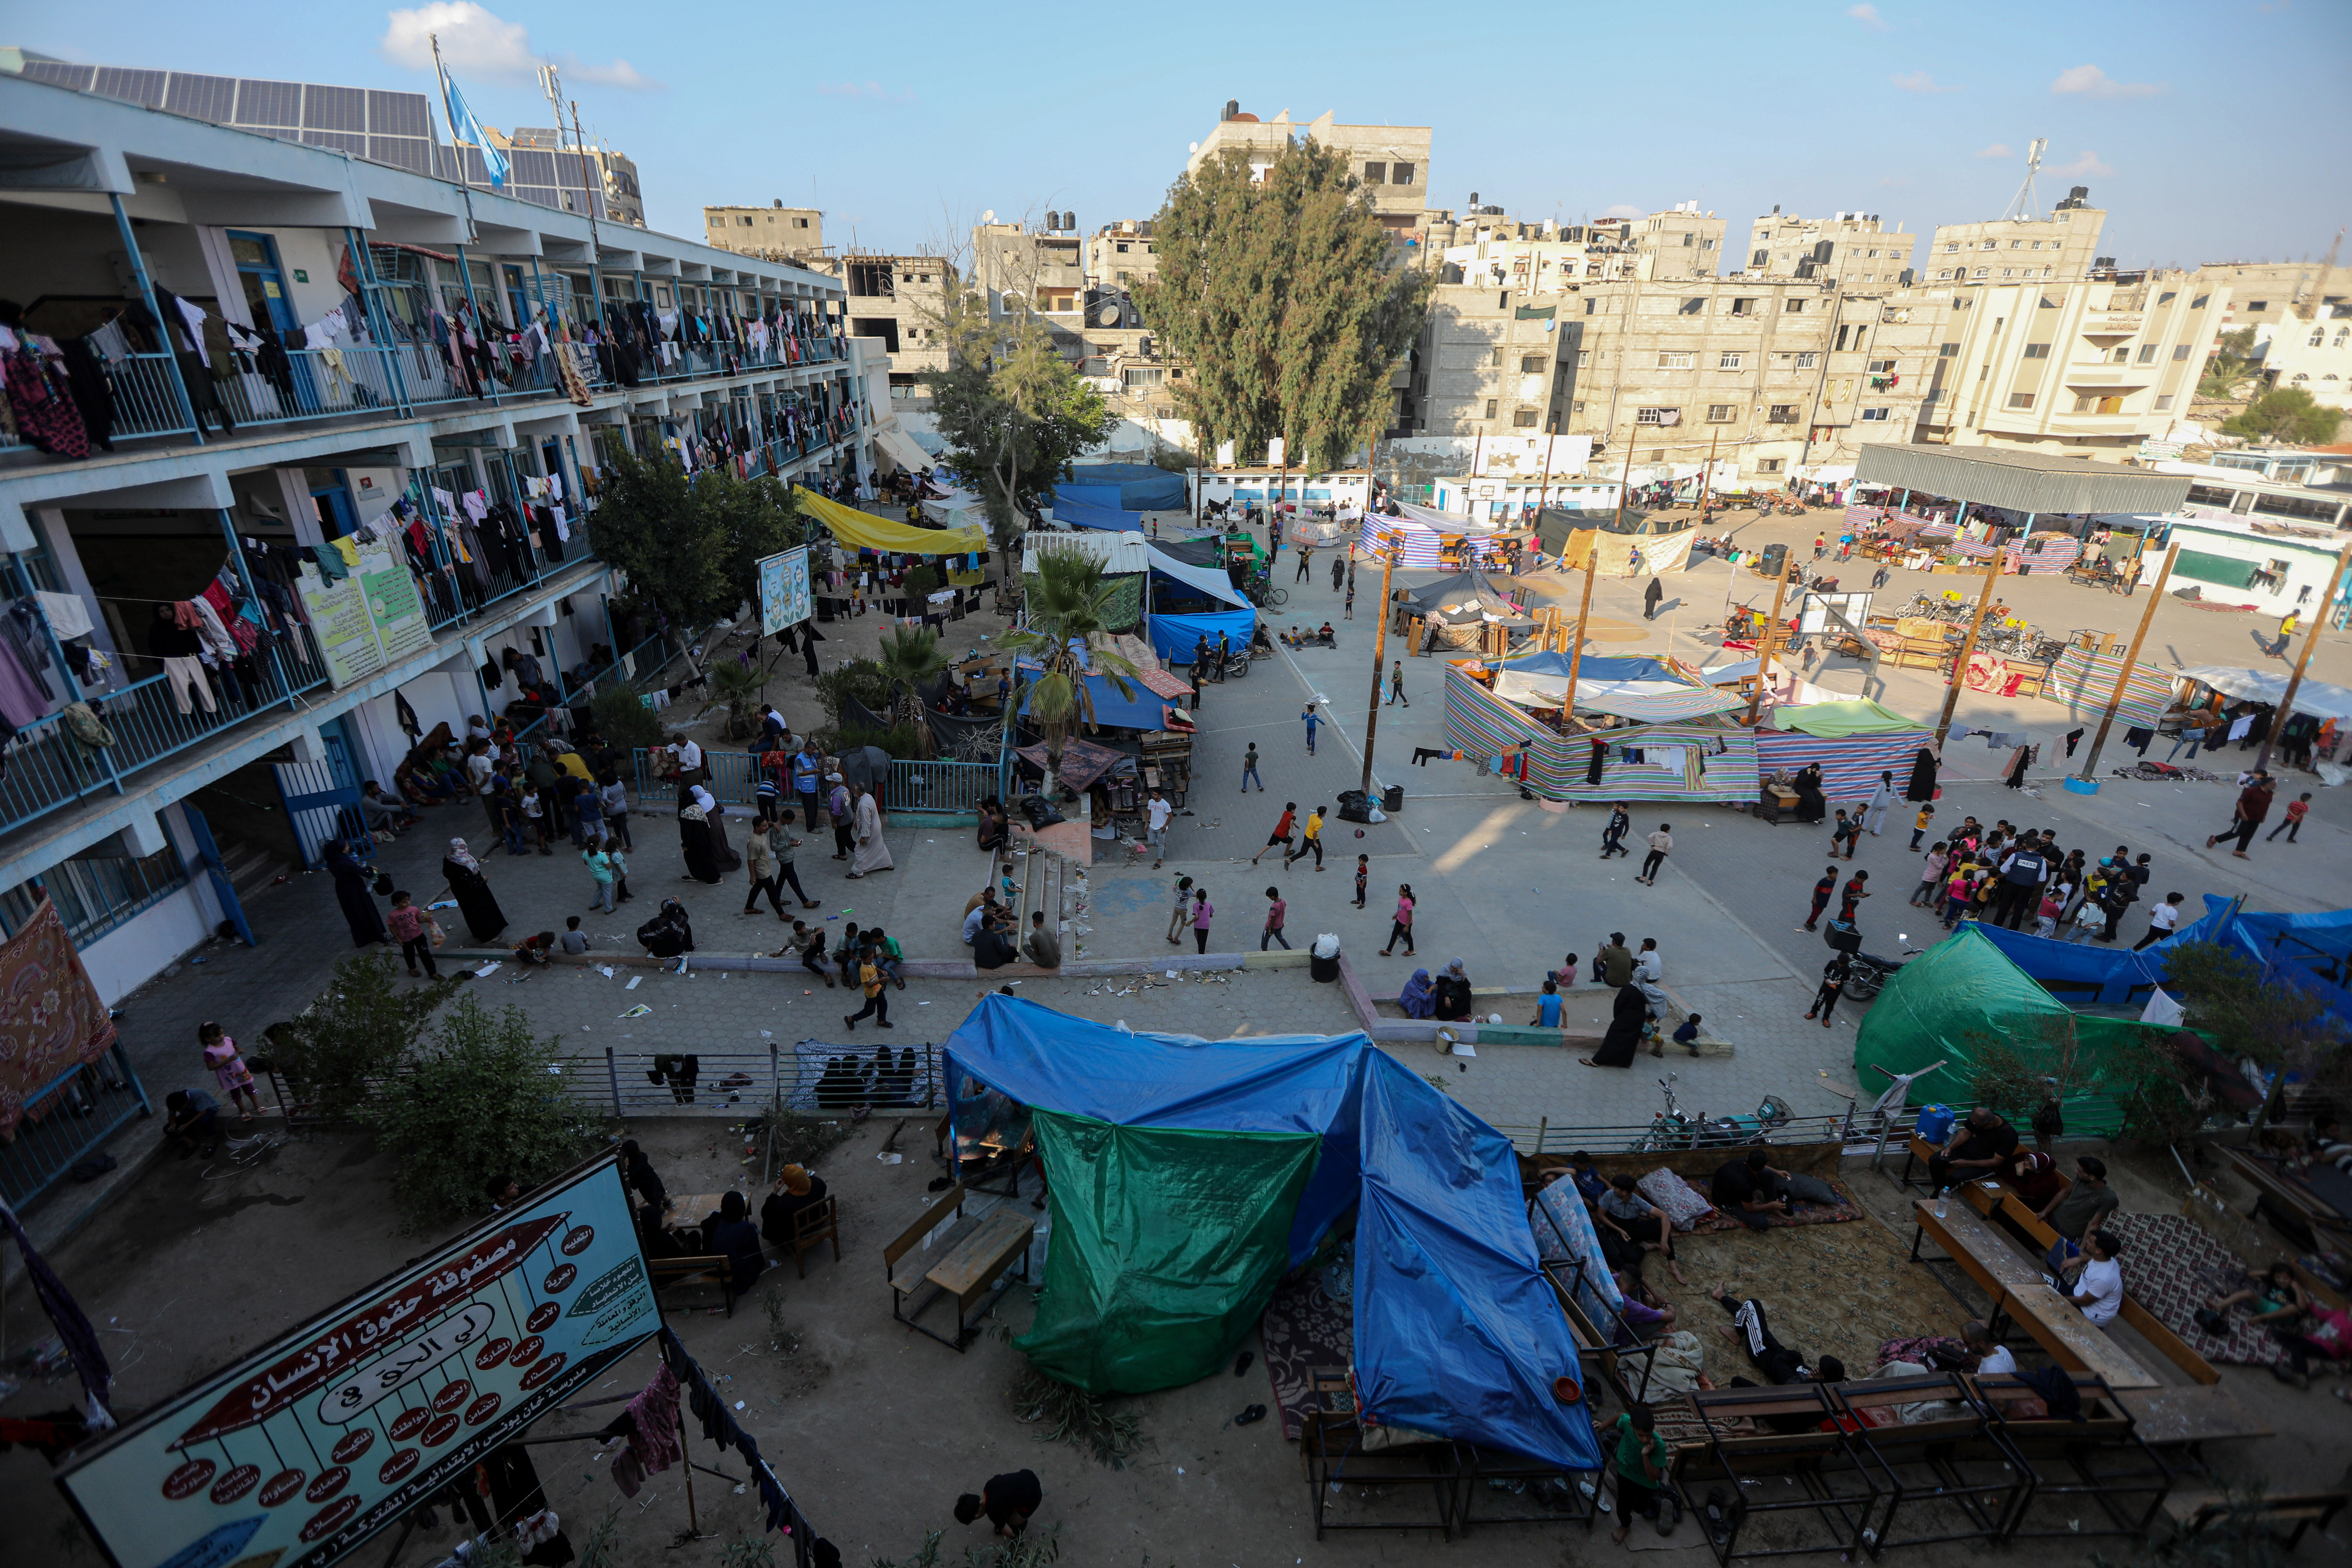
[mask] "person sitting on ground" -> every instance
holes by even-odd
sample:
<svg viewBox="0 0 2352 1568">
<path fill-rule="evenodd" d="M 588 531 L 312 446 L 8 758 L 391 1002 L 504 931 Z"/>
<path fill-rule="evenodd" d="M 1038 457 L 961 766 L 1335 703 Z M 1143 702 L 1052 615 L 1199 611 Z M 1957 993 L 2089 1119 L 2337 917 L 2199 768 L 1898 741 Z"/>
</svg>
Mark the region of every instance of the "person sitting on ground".
<svg viewBox="0 0 2352 1568">
<path fill-rule="evenodd" d="M 1416 969 L 1401 991 L 1398 1000 L 1405 1016 L 1413 1019 L 1429 1019 L 1434 1016 L 1434 984 L 1427 969 Z"/>
<path fill-rule="evenodd" d="M 1612 1178 L 1610 1189 L 1598 1197 L 1595 1223 L 1640 1248 L 1641 1252 L 1657 1251 L 1663 1255 L 1676 1283 L 1686 1284 L 1674 1253 L 1671 1218 L 1639 1190 L 1634 1177 L 1622 1173 Z M 1639 1275 L 1638 1260 L 1633 1272 Z"/>
<path fill-rule="evenodd" d="M 1056 971 L 1061 966 L 1062 955 L 1057 933 L 1047 927 L 1045 911 L 1039 910 L 1032 913 L 1032 930 L 1024 942 L 1022 950 L 1024 955 L 1040 968 Z"/>
<path fill-rule="evenodd" d="M 1600 1198 L 1611 1189 L 1610 1180 L 1599 1173 L 1593 1156 L 1589 1152 L 1579 1151 L 1570 1154 L 1568 1174 L 1589 1209 L 1592 1209 Z"/>
<path fill-rule="evenodd" d="M 1673 1038 L 1676 1044 L 1684 1046 L 1695 1056 L 1698 1055 L 1697 1043 L 1703 1016 L 1691 1013 L 1674 1032 Z"/>
<path fill-rule="evenodd" d="M 1619 1345 L 1647 1341 L 1657 1336 L 1672 1332 L 1678 1319 L 1676 1309 L 1654 1295 L 1637 1269 L 1621 1269 L 1614 1274 L 1622 1301 L 1617 1312 L 1626 1327 L 1617 1332 L 1616 1342 Z"/>
<path fill-rule="evenodd" d="M 1759 1149 L 1726 1163 L 1716 1172 L 1711 1184 L 1710 1202 L 1719 1211 L 1758 1232 L 1768 1228 L 1772 1216 L 1787 1217 L 1790 1208 L 1786 1188 L 1790 1173 L 1769 1165 L 1767 1153 Z"/>
<path fill-rule="evenodd" d="M 982 802 L 980 808 L 977 838 L 979 847 L 987 852 L 993 852 L 1004 847 L 1008 841 L 1010 829 L 1009 819 L 1003 808 L 992 799 Z"/>
<path fill-rule="evenodd" d="M 202 1088 L 173 1090 L 166 1096 L 166 1120 L 163 1131 L 165 1142 L 176 1149 L 182 1160 L 199 1152 L 208 1158 L 214 1153 L 219 1138 L 217 1100 Z"/>
<path fill-rule="evenodd" d="M 545 931 L 529 937 L 515 945 L 511 952 L 515 959 L 527 966 L 548 967 L 556 944 L 556 938 L 552 931 Z"/>
<path fill-rule="evenodd" d="M 1440 1021 L 1461 1021 L 1470 1018 L 1472 1002 L 1471 986 L 1462 960 L 1457 959 L 1449 963 L 1443 973 L 1436 977 L 1433 987 L 1433 1016 Z"/>
<path fill-rule="evenodd" d="M 2058 1238 L 2044 1261 L 2053 1274 L 2070 1258 L 2077 1255 L 2081 1238 L 2119 1206 L 2118 1197 L 2105 1181 L 2106 1164 L 2095 1155 L 2080 1155 L 2071 1187 L 2048 1202 L 2035 1216 L 2057 1233 Z"/>
<path fill-rule="evenodd" d="M 726 1258 L 731 1262 L 731 1287 L 736 1295 L 745 1294 L 768 1264 L 761 1251 L 760 1232 L 748 1219 L 748 1202 L 741 1192 L 731 1190 L 723 1194 L 719 1211 L 704 1225 L 701 1240 L 701 1256 Z"/>
<path fill-rule="evenodd" d="M 372 832 L 388 832 L 395 835 L 418 819 L 415 815 L 386 795 L 374 780 L 363 782 L 362 793 L 359 805 L 365 827 Z"/>
<path fill-rule="evenodd" d="M 961 940 L 966 946 L 972 945 L 983 923 L 1000 910 L 993 885 L 985 888 L 967 904 L 961 925 Z"/>
<path fill-rule="evenodd" d="M 581 930 L 582 917 L 574 915 L 567 918 L 567 929 L 559 941 L 562 952 L 575 956 L 584 955 L 592 949 L 588 935 Z"/>
<path fill-rule="evenodd" d="M 1992 1108 L 1980 1106 L 1973 1109 L 1940 1151 L 1928 1160 L 1931 1184 L 1940 1189 L 1992 1175 L 2008 1161 L 2019 1146 L 2020 1139 L 2013 1127 Z"/>
<path fill-rule="evenodd" d="M 973 944 L 975 967 L 979 969 L 994 969 L 1017 961 L 1020 955 L 1012 935 L 1013 912 L 1001 908 L 984 921 L 975 935 Z"/>
<path fill-rule="evenodd" d="M 2319 1361 L 2331 1373 L 2340 1371 L 2352 1358 L 2352 1315 L 2315 1300 L 2298 1330 L 2273 1329 L 2273 1333 L 2289 1359 L 2291 1369 L 2273 1366 L 2273 1373 L 2296 1387 L 2308 1388 L 2314 1360 Z M 2340 1389 L 2337 1396 L 2352 1402 Z"/>
<path fill-rule="evenodd" d="M 2083 1237 L 2080 1254 L 2061 1266 L 2053 1283 L 2080 1309 L 2087 1321 L 2103 1327 L 2112 1321 L 2119 1311 L 2123 1292 L 2120 1266 L 2116 1258 L 2122 1249 L 2121 1239 L 2109 1230 L 2096 1228 Z"/>
<path fill-rule="evenodd" d="M 2288 1329 L 2310 1310 L 2314 1300 L 2303 1289 L 2290 1263 L 2281 1259 L 2273 1263 L 2259 1280 L 2248 1288 L 2208 1299 L 2204 1310 L 2217 1318 L 2225 1316 L 2232 1306 L 2246 1305 L 2252 1323 L 2280 1330 Z"/>
<path fill-rule="evenodd" d="M 1328 620 L 1321 624 L 1316 634 L 1316 640 L 1319 645 L 1336 648 L 1336 633 L 1331 624 Z"/>
<path fill-rule="evenodd" d="M 1979 1376 L 2013 1374 L 2018 1371 L 2013 1352 L 1996 1341 L 1988 1323 L 1980 1320 L 1971 1320 L 1963 1326 L 1962 1338 L 1969 1352 L 1976 1359 L 1974 1373 Z"/>
<path fill-rule="evenodd" d="M 637 929 L 636 938 L 650 955 L 663 959 L 677 957 L 696 950 L 689 919 L 678 900 L 665 900 L 655 917 Z"/>
<path fill-rule="evenodd" d="M 824 1201 L 827 1193 L 825 1182 L 796 1163 L 784 1166 L 761 1211 L 760 1232 L 770 1245 L 788 1248 L 793 1238 L 793 1226 L 800 1212 Z"/>
</svg>

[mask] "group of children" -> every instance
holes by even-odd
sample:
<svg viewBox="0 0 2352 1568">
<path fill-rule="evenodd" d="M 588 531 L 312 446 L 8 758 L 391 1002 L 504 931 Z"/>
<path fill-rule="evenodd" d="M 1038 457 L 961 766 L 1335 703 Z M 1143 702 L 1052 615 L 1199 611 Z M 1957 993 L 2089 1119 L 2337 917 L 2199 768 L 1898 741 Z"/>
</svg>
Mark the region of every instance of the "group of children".
<svg viewBox="0 0 2352 1568">
<path fill-rule="evenodd" d="M 828 988 L 855 985 L 861 990 L 866 1002 L 859 1013 L 845 1016 L 845 1026 L 854 1030 L 858 1022 L 872 1016 L 881 1027 L 894 1027 L 887 1016 L 887 991 L 893 985 L 904 991 L 902 946 L 878 925 L 861 929 L 855 921 L 845 921 L 839 941 L 829 955 L 831 963 L 841 972 L 838 983 L 828 970 L 827 938 L 821 926 L 794 920 L 790 939 L 772 957 L 796 956 L 804 970 L 823 980 Z"/>
<path fill-rule="evenodd" d="M 2021 834 L 2005 819 L 1986 829 L 1970 815 L 1948 841 L 1940 839 L 1929 847 L 1911 904 L 1940 911 L 1943 929 L 1953 931 L 1963 919 L 1994 921 L 2047 937 L 2077 943 L 2115 939 L 2117 923 L 2149 879 L 2149 855 L 2132 858 L 2126 846 L 2091 864 L 2081 849 L 2061 852 L 2053 836 L 2028 829 Z M 2176 930 L 2185 895 L 2175 891 L 2151 911 L 2151 928 L 2137 946 L 2144 947 Z M 2040 879 L 2030 886 L 2017 875 L 2003 875 L 2021 855 L 2030 858 Z"/>
</svg>

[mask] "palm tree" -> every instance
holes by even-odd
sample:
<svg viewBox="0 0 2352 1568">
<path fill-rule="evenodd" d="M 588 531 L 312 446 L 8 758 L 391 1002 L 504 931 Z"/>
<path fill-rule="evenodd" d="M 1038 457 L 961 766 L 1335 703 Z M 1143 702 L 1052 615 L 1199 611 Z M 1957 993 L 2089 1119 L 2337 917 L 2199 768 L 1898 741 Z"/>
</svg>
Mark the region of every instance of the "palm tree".
<svg viewBox="0 0 2352 1568">
<path fill-rule="evenodd" d="M 930 626 L 895 628 L 880 645 L 877 660 L 895 694 L 893 721 L 911 726 L 916 734 L 918 746 L 928 754 L 932 749 L 922 689 L 939 681 L 947 670 L 947 658 L 939 645 L 939 636 Z"/>
<path fill-rule="evenodd" d="M 1108 678 L 1126 700 L 1135 694 L 1127 679 L 1139 673 L 1133 662 L 1094 641 L 1108 631 L 1107 616 L 1117 588 L 1104 582 L 1100 561 L 1074 552 L 1055 551 L 1042 555 L 1034 586 L 1027 592 L 1024 626 L 1001 636 L 997 646 L 1044 668 L 1030 680 L 1029 711 L 1044 731 L 1048 758 L 1045 792 L 1052 795 L 1065 742 L 1076 725 L 1096 728 L 1091 698 L 1084 678 L 1089 672 Z"/>
</svg>

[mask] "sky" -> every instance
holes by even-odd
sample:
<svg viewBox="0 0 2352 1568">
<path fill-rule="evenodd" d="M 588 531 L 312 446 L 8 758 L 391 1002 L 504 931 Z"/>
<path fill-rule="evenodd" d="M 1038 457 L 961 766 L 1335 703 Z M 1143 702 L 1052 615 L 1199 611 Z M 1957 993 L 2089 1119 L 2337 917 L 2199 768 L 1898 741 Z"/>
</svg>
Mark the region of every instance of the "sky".
<svg viewBox="0 0 2352 1568">
<path fill-rule="evenodd" d="M 2102 250 L 2126 267 L 2319 257 L 2352 213 L 2352 4 L 2341 0 L 2155 0 L 2122 8 L 1996 0 L 1968 4 L 1559 4 L 1497 14 L 1369 0 L 1343 5 L 1210 0 L 1150 8 L 1016 14 L 908 0 L 858 6 L 697 10 L 609 0 L 436 0 L 409 7 L 242 0 L 233 28 L 215 12 L 153 0 L 106 0 L 89 7 L 18 11 L 0 40 L 72 61 L 432 91 L 431 33 L 479 119 L 501 130 L 549 121 L 533 70 L 556 63 L 590 132 L 636 161 L 653 228 L 698 237 L 704 203 L 815 205 L 835 247 L 933 249 L 992 209 L 1002 221 L 1074 210 L 1082 229 L 1151 215 L 1229 98 L 1260 117 L 1433 126 L 1430 201 L 1461 210 L 1472 191 L 1521 220 L 1639 215 L 1691 200 L 1729 220 L 1735 251 L 1758 214 L 1864 211 L 1913 231 L 2000 216 L 2017 190 L 2029 142 L 2050 142 L 2037 192 L 2043 210 L 2079 183 L 2109 215 Z"/>
</svg>

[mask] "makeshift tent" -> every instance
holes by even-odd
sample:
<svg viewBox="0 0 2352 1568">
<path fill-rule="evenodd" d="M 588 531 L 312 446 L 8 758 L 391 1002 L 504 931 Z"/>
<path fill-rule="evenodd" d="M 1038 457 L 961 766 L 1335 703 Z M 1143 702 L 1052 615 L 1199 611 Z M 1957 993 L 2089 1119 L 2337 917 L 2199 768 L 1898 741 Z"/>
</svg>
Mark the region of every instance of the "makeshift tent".
<svg viewBox="0 0 2352 1568">
<path fill-rule="evenodd" d="M 1527 743 L 1526 787 L 1544 800 L 1632 800 L 1732 803 L 1754 801 L 1759 790 L 1755 742 L 1750 732 L 1723 718 L 1698 718 L 1678 722 L 1635 723 L 1591 733 L 1561 735 L 1511 702 L 1496 696 L 1456 663 L 1448 663 L 1445 674 L 1445 734 L 1450 744 L 1483 763 Z M 1594 744 L 1603 748 L 1599 778 L 1591 778 Z M 1694 687 L 1695 696 L 1715 697 Z"/>
<path fill-rule="evenodd" d="M 1065 552 L 1076 553 L 1099 563 L 1106 576 L 1142 573 L 1150 569 L 1151 548 L 1141 537 L 1097 531 L 1069 531 L 1032 530 L 1022 535 L 1022 562 L 1024 574 L 1034 575 L 1045 555 Z"/>
<path fill-rule="evenodd" d="M 1772 727 L 1756 730 L 1757 765 L 1766 777 L 1783 770 L 1792 774 L 1809 765 L 1819 763 L 1822 772 L 1822 793 L 1832 801 L 1864 799 L 1875 790 L 1882 772 L 1892 772 L 1898 789 L 1906 784 L 1918 751 L 1932 741 L 1932 732 L 1914 728 L 1879 731 L 1866 730 L 1842 735 L 1815 735 L 1788 727 L 1792 721 L 1819 708 L 1851 709 L 1857 704 L 1843 702 L 1776 709 Z"/>
<path fill-rule="evenodd" d="M 2098 721 L 2116 696 L 2117 678 L 2122 674 L 2123 656 L 2119 653 L 2097 653 L 2078 644 L 2063 649 L 2040 687 L 2039 698 L 2065 707 L 2069 720 L 2085 724 Z M 2154 728 L 2171 703 L 2174 678 L 2143 662 L 2135 668 L 2116 714 L 2123 728 Z"/>
<path fill-rule="evenodd" d="M 2185 668 L 2178 672 L 2180 679 L 2194 680 L 2232 698 L 2277 705 L 2284 697 L 2289 671 L 2213 666 Z M 2320 719 L 2352 720 L 2352 689 L 2306 678 L 2297 687 L 2293 710 Z"/>
<path fill-rule="evenodd" d="M 1576 665 L 1575 710 L 1644 721 L 1671 721 L 1732 710 L 1745 705 L 1745 699 L 1685 679 L 1670 667 L 1646 658 L 1587 657 Z M 1493 694 L 1521 708 L 1559 709 L 1566 700 L 1570 657 L 1568 653 L 1539 651 L 1500 661 L 1463 661 L 1465 665 L 1479 664 L 1495 672 Z"/>
<path fill-rule="evenodd" d="M 1224 537 L 1221 532 L 1174 540 L 1163 538 L 1150 542 L 1152 548 L 1187 564 L 1216 568 L 1222 575 L 1225 554 Z"/>
<path fill-rule="evenodd" d="M 1036 1319 L 1018 1346 L 1045 1373 L 1097 1394 L 1173 1387 L 1223 1370 L 1286 1271 L 1307 1259 L 1336 1221 L 1355 1209 L 1352 1375 L 1360 1408 L 1369 1421 L 1480 1444 L 1579 1470 L 1597 1468 L 1601 1457 L 1587 1408 L 1554 1399 L 1552 1379 L 1577 1373 L 1578 1352 L 1538 1258 L 1510 1142 L 1360 1035 L 1220 1040 L 1134 1033 L 991 994 L 952 1035 L 944 1050 L 960 1158 L 971 1123 L 1001 1141 L 1024 1107 L 1047 1173 L 1054 1222 Z"/>
<path fill-rule="evenodd" d="M 1082 462 L 1072 465 L 1070 484 L 1087 487 L 1117 488 L 1117 496 L 1100 504 L 1125 510 L 1185 510 L 1189 506 L 1183 476 L 1149 464 Z"/>
<path fill-rule="evenodd" d="M 1458 541 L 1463 558 L 1474 563 L 1501 559 L 1499 538 L 1492 525 L 1400 502 L 1403 516 L 1366 515 L 1359 533 L 1360 545 L 1376 559 L 1391 547 L 1398 551 L 1398 566 L 1426 569 L 1439 567 L 1441 552 L 1448 540 Z"/>
<path fill-rule="evenodd" d="M 2116 1006 L 2145 1003 L 2150 990 L 2163 984 L 2167 974 L 2160 946 L 2143 951 L 2120 950 L 2045 938 L 1982 921 L 1970 926 L 2031 978 L 2054 994 L 2084 993 L 2073 998 L 2078 1003 Z"/>
<path fill-rule="evenodd" d="M 984 552 L 991 548 L 985 528 L 931 530 L 884 519 L 826 499 L 802 486 L 794 486 L 793 493 L 802 512 L 824 525 L 844 546 L 902 553 L 946 555 Z"/>
<path fill-rule="evenodd" d="M 2209 894 L 2205 896 L 2207 913 L 2149 952 L 2158 954 L 2179 942 L 2210 942 L 2231 947 L 2265 964 L 2272 974 L 2290 977 L 2322 998 L 2339 1019 L 2352 1025 L 2352 990 L 2346 990 L 2345 980 L 2352 975 L 2352 909 L 2311 913 L 2254 912 L 2234 908 L 2236 901 Z"/>
<path fill-rule="evenodd" d="M 891 420 L 874 430 L 873 438 L 875 448 L 897 466 L 919 474 L 924 469 L 933 466 L 933 460 L 896 421 L 894 416 Z"/>
<path fill-rule="evenodd" d="M 1597 550 L 1598 574 L 1602 577 L 1631 577 L 1681 571 L 1688 566 L 1691 549 L 1697 536 L 1695 530 L 1665 534 L 1633 536 L 1595 529 L 1571 531 L 1559 553 L 1561 565 L 1570 570 L 1583 570 L 1588 556 Z"/>
<path fill-rule="evenodd" d="M 1093 671 L 1091 655 L 1082 664 L 1082 682 L 1092 707 L 1093 721 L 1097 727 L 1118 727 L 1153 731 L 1166 728 L 1165 702 L 1136 676 L 1113 677 Z M 1043 672 L 1043 665 L 1024 658 L 1018 662 L 1022 673 L 1020 714 L 1026 719 L 1030 713 L 1035 681 Z M 1124 682 L 1127 691 L 1121 692 L 1118 682 Z"/>
<path fill-rule="evenodd" d="M 1235 647 L 1247 648 L 1256 628 L 1256 612 L 1219 567 L 1195 564 L 1155 547 L 1148 547 L 1153 584 L 1149 632 L 1154 652 L 1175 662 L 1190 661 L 1202 637 L 1213 647 L 1221 630 Z M 1158 607 L 1164 603 L 1176 607 L 1164 611 Z"/>
<path fill-rule="evenodd" d="M 1823 738 L 1844 738 L 1860 735 L 1911 734 L 1917 731 L 1917 722 L 1867 699 L 1821 702 L 1778 710 L 1773 716 L 1776 728 L 1799 731 Z"/>
<path fill-rule="evenodd" d="M 1416 614 L 1457 625 L 1496 620 L 1511 626 L 1527 626 L 1532 620 L 1485 572 L 1474 568 L 1438 579 L 1420 587 L 1402 590 L 1402 597 Z"/>
<path fill-rule="evenodd" d="M 1113 531 L 1140 532 L 1142 527 L 1142 513 L 1101 505 L 1072 496 L 1072 491 L 1078 487 L 1065 486 L 1057 489 L 1052 507 L 1053 520 L 1056 524 Z M 1097 493 L 1111 493 L 1107 489 Z"/>
</svg>

